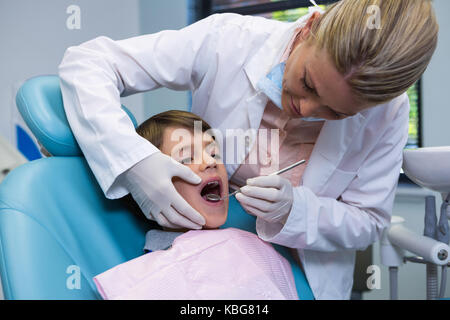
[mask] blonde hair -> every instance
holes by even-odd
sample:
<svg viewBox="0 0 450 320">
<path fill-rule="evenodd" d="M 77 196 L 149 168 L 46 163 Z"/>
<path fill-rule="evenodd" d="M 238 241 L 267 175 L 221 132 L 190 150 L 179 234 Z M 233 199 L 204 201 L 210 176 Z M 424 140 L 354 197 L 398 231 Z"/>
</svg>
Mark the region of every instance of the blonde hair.
<svg viewBox="0 0 450 320">
<path fill-rule="evenodd" d="M 334 63 L 338 71 L 343 75 L 358 98 L 371 103 L 385 103 L 399 96 L 411 87 L 422 75 L 426 69 L 436 48 L 439 28 L 432 5 L 431 0 L 342 0 L 327 9 L 312 25 L 308 43 L 312 43 L 320 49 L 325 49 Z M 379 12 L 379 22 L 375 17 Z"/>
</svg>

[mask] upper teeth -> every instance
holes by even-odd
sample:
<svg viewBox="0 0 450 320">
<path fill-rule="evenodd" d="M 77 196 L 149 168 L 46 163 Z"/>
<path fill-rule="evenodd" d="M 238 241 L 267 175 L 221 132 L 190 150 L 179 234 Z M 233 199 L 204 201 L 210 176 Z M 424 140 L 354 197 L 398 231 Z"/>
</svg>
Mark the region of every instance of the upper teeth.
<svg viewBox="0 0 450 320">
<path fill-rule="evenodd" d="M 207 183 L 207 186 L 210 187 L 214 187 L 218 185 L 220 183 L 217 181 L 214 181 Z"/>
</svg>

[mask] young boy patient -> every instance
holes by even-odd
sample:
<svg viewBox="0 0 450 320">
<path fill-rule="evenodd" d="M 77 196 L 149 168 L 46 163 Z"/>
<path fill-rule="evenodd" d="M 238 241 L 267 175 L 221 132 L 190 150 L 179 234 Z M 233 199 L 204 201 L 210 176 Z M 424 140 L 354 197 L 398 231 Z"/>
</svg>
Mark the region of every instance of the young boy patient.
<svg viewBox="0 0 450 320">
<path fill-rule="evenodd" d="M 298 299 L 295 283 L 289 262 L 276 251 L 270 244 L 263 241 L 253 233 L 233 228 L 217 229 L 226 222 L 228 211 L 228 198 L 215 202 L 207 200 L 206 194 L 226 195 L 228 191 L 228 178 L 224 164 L 220 162 L 219 151 L 212 136 L 207 131 L 211 128 L 206 122 L 192 113 L 181 111 L 168 111 L 154 116 L 143 123 L 137 128 L 137 132 L 167 155 L 192 169 L 203 181 L 198 185 L 192 185 L 177 177 L 173 179 L 174 186 L 183 198 L 205 218 L 206 223 L 203 230 L 150 230 L 146 236 L 146 254 L 108 270 L 93 278 L 98 290 L 104 299 L 247 299 L 255 300 L 264 299 Z M 202 136 L 200 143 L 194 140 L 194 125 L 201 123 Z M 193 150 L 199 145 L 199 150 Z"/>
</svg>

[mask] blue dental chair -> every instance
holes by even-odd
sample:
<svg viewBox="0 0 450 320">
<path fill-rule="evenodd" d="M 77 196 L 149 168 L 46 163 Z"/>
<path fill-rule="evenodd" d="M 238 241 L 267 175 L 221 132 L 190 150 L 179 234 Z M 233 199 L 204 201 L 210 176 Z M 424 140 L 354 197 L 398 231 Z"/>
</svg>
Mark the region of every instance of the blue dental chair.
<svg viewBox="0 0 450 320">
<path fill-rule="evenodd" d="M 101 299 L 91 278 L 103 271 L 143 254 L 145 235 L 151 225 L 132 213 L 124 201 L 106 199 L 82 154 L 71 131 L 64 112 L 58 76 L 40 76 L 28 80 L 17 93 L 16 102 L 20 112 L 30 129 L 51 157 L 34 160 L 13 170 L 0 185 L 0 271 L 5 299 Z M 255 219 L 246 213 L 233 197 L 230 201 L 230 212 L 228 221 L 223 227 L 236 227 L 255 233 Z M 290 255 L 286 248 L 275 246 L 279 252 L 291 262 L 300 299 L 315 299 L 302 271 Z M 131 113 L 124 107 L 135 127 L 136 121 Z"/>
</svg>

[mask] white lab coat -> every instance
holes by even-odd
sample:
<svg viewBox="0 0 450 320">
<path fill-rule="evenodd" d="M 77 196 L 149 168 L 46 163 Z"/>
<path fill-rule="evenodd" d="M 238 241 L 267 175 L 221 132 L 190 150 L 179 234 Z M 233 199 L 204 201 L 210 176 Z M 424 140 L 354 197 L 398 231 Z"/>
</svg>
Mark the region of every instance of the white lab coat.
<svg viewBox="0 0 450 320">
<path fill-rule="evenodd" d="M 293 23 L 285 23 L 257 17 L 223 14 L 214 15 L 178 31 L 166 31 L 119 41 L 114 41 L 106 37 L 100 37 L 67 50 L 59 70 L 66 114 L 78 142 L 101 187 L 108 198 L 118 198 L 128 193 L 121 183 L 120 174 L 158 149 L 136 134 L 131 122 L 120 107 L 120 97 L 161 87 L 177 90 L 189 90 L 193 92 L 192 111 L 203 118 L 213 127 L 221 130 L 239 128 L 245 130 L 259 128 L 268 97 L 256 90 L 256 83 L 278 63 L 296 27 L 304 23 L 308 16 Z M 352 288 L 355 250 L 364 249 L 377 240 L 385 227 L 389 224 L 395 192 L 402 161 L 402 150 L 406 143 L 408 132 L 409 102 L 405 94 L 391 102 L 360 113 L 344 120 L 325 122 L 303 176 L 303 185 L 295 188 L 293 208 L 285 225 L 270 225 L 257 218 L 257 232 L 262 239 L 297 249 L 307 278 L 316 299 L 349 299 Z M 237 156 L 237 163 L 226 164 L 229 175 L 233 174 L 252 146 L 250 142 L 249 148 Z"/>
</svg>

